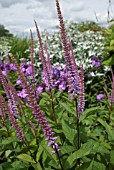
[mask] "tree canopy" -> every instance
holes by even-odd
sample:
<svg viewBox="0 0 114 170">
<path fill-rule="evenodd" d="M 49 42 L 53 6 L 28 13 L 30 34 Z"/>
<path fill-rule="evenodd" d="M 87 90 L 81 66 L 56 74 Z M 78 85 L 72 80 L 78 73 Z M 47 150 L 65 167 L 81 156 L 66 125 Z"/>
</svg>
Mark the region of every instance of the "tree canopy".
<svg viewBox="0 0 114 170">
<path fill-rule="evenodd" d="M 0 37 L 12 37 L 14 35 L 12 34 L 11 34 L 9 30 L 4 27 L 4 26 L 0 24 Z"/>
</svg>

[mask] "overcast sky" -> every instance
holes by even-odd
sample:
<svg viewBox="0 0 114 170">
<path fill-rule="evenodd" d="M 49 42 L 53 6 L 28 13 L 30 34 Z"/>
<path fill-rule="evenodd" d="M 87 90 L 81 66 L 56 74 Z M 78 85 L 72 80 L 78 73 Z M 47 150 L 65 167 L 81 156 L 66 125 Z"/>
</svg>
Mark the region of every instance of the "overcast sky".
<svg viewBox="0 0 114 170">
<path fill-rule="evenodd" d="M 42 32 L 45 28 L 49 31 L 53 30 L 58 24 L 58 21 L 56 9 L 56 5 L 55 0 L 0 0 L 0 24 L 2 24 L 3 25 L 13 33 L 19 34 L 24 32 L 25 33 L 29 32 L 30 29 L 35 30 L 34 23 L 34 19 L 37 21 L 40 29 Z M 91 20 L 96 21 L 96 20 L 95 13 L 100 23 L 105 24 L 107 20 L 107 15 L 108 5 L 109 0 L 59 0 L 61 9 L 63 14 L 64 20 L 69 20 L 78 22 L 83 21 Z M 110 13 L 113 17 L 114 1 L 114 0 L 111 0 Z"/>
</svg>

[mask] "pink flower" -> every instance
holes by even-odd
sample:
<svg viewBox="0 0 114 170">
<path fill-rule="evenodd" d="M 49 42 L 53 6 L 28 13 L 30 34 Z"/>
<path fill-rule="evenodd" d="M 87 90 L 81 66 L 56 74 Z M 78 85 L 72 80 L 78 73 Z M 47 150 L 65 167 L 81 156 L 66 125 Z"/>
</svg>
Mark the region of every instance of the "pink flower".
<svg viewBox="0 0 114 170">
<path fill-rule="evenodd" d="M 28 93 L 27 95 L 25 89 L 21 89 L 23 90 L 19 92 L 18 95 L 18 96 L 22 98 L 26 98 L 28 95 Z"/>
<path fill-rule="evenodd" d="M 97 100 L 100 101 L 101 101 L 102 98 L 104 98 L 104 95 L 102 94 L 98 94 L 97 96 Z"/>
</svg>

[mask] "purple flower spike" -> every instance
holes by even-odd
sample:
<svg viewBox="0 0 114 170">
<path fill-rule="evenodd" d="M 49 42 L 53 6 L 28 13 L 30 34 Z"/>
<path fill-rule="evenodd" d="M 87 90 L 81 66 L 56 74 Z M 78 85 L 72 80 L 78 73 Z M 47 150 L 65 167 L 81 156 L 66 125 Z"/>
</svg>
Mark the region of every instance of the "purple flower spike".
<svg viewBox="0 0 114 170">
<path fill-rule="evenodd" d="M 31 76 L 32 74 L 32 66 L 31 65 L 27 67 L 29 68 L 27 68 L 25 73 L 27 77 L 28 76 Z"/>
<path fill-rule="evenodd" d="M 26 98 L 28 94 L 26 94 L 26 92 L 23 88 L 22 91 L 18 92 L 18 96 L 22 98 Z"/>
<path fill-rule="evenodd" d="M 39 97 L 39 96 L 43 91 L 43 87 L 40 85 L 39 84 L 36 90 L 36 95 L 38 99 Z"/>
<path fill-rule="evenodd" d="M 9 66 L 11 71 L 16 71 L 16 68 L 14 64 L 12 62 Z"/>
<path fill-rule="evenodd" d="M 104 98 L 104 95 L 102 94 L 98 94 L 97 96 L 97 100 L 100 101 L 102 101 L 100 100 Z"/>
<path fill-rule="evenodd" d="M 62 81 L 60 85 L 59 83 L 59 89 L 60 91 L 64 91 L 66 88 L 66 82 L 63 81 L 63 83 Z"/>
<path fill-rule="evenodd" d="M 22 82 L 18 79 L 17 81 L 16 79 L 16 84 L 22 86 Z"/>
</svg>

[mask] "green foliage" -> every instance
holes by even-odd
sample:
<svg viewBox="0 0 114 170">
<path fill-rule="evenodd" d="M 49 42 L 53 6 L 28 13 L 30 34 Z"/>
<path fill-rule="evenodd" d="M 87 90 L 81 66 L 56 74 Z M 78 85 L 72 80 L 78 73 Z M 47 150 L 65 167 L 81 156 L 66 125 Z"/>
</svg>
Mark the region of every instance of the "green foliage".
<svg viewBox="0 0 114 170">
<path fill-rule="evenodd" d="M 114 65 L 114 24 L 112 24 L 105 32 L 106 36 L 105 34 L 106 39 L 105 37 L 106 44 L 105 47 L 105 51 L 104 55 L 108 56 L 104 58 L 103 64 L 106 65 L 112 65 L 110 66 Z"/>
<path fill-rule="evenodd" d="M 85 76 L 85 111 L 81 115 L 77 115 L 77 100 L 70 100 L 66 92 L 61 92 L 56 89 L 42 93 L 37 102 L 49 123 L 55 134 L 60 151 L 52 154 L 53 149 L 47 145 L 44 134 L 35 118 L 34 118 L 26 101 L 22 99 L 22 103 L 23 109 L 21 110 L 17 107 L 20 113 L 24 113 L 21 115 L 14 115 L 25 136 L 25 141 L 20 141 L 16 135 L 16 133 L 9 120 L 8 115 L 6 115 L 5 122 L 0 111 L 0 170 L 50 170 L 52 169 L 59 170 L 113 170 L 114 168 L 114 106 L 108 100 L 108 96 L 104 95 L 104 99 L 98 102 L 96 98 L 97 94 L 102 93 L 104 94 L 104 81 L 107 83 L 109 96 L 112 90 L 106 75 L 103 66 L 99 68 L 93 68 L 87 63 L 90 63 L 89 59 L 91 59 L 92 55 L 98 55 L 102 56 L 104 45 L 102 41 L 104 39 L 103 34 L 104 29 L 103 29 L 93 22 L 79 24 L 71 23 L 67 28 L 69 37 L 72 42 L 76 58 L 81 62 L 85 62 L 85 69 L 87 69 Z M 21 39 L 17 37 L 13 37 L 9 44 L 11 48 L 10 52 L 16 57 L 19 63 L 23 58 L 28 60 L 29 50 L 29 40 L 25 39 Z M 55 35 L 50 35 L 47 40 L 44 34 L 44 42 L 47 41 L 48 43 L 51 59 L 51 63 L 57 64 L 58 63 L 63 63 L 60 38 L 57 32 Z M 17 78 L 17 73 L 9 73 L 9 77 L 14 85 Z M 4 91 L 2 88 L 0 92 L 5 98 L 6 102 L 8 102 Z M 114 42 L 111 36 L 110 45 L 112 49 Z M 106 32 L 112 36 L 112 28 Z M 90 74 L 93 70 L 94 76 Z M 19 86 L 16 86 L 16 90 L 18 90 Z M 98 75 L 99 72 L 103 75 Z M 58 41 L 58 45 L 54 45 L 57 43 Z"/>
<path fill-rule="evenodd" d="M 27 59 L 29 55 L 30 51 L 29 53 L 30 41 L 26 38 L 20 38 L 16 36 L 14 36 L 9 43 L 9 45 L 11 48 L 10 49 L 10 53 L 12 53 L 16 58 L 19 63 L 22 59 Z"/>
<path fill-rule="evenodd" d="M 14 35 L 10 33 L 9 30 L 8 30 L 2 25 L 0 25 L 0 37 L 12 37 Z"/>
</svg>

